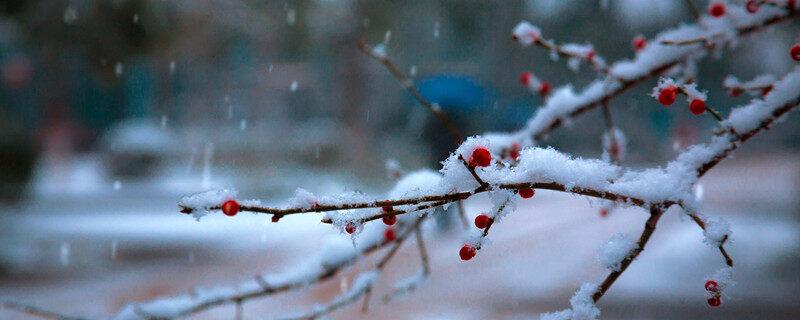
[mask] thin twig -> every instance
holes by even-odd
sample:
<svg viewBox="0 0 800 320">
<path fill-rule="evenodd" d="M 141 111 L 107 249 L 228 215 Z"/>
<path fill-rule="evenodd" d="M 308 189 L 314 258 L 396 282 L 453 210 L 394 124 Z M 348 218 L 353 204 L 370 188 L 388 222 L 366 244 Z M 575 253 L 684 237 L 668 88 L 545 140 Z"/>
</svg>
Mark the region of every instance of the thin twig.
<svg viewBox="0 0 800 320">
<path fill-rule="evenodd" d="M 430 266 L 429 259 L 423 238 L 421 230 L 419 226 L 417 226 L 415 231 L 416 241 L 418 245 L 419 252 L 422 265 L 423 273 L 426 276 L 430 274 Z"/>
<path fill-rule="evenodd" d="M 5 301 L 0 304 L 5 309 L 13 310 L 33 316 L 45 319 L 60 320 L 88 320 L 87 318 L 73 317 L 65 315 L 48 310 L 43 309 L 35 306 L 22 304 L 20 303 L 9 301 Z"/>
<path fill-rule="evenodd" d="M 456 204 L 457 209 L 460 220 L 464 229 L 468 229 L 469 227 L 469 223 L 466 216 L 466 211 L 464 207 L 463 201 L 457 201 Z"/>
<path fill-rule="evenodd" d="M 722 240 L 718 246 L 718 250 L 719 250 L 725 262 L 729 267 L 733 267 L 734 263 L 732 257 L 728 253 L 724 247 L 724 245 L 728 239 L 728 235 L 725 235 Z M 689 215 L 694 222 L 703 230 L 706 230 L 706 223 L 698 215 L 693 213 L 689 213 Z"/>
<path fill-rule="evenodd" d="M 360 41 L 357 46 L 360 50 L 383 64 L 387 69 L 415 99 L 437 117 L 440 122 L 444 124 L 452 138 L 454 145 L 459 146 L 463 140 L 463 136 L 460 131 L 446 114 L 440 108 L 429 101 L 420 93 L 414 84 L 413 80 L 404 74 L 387 56 L 376 54 L 373 48 L 362 41 Z"/>
<path fill-rule="evenodd" d="M 592 298 L 595 303 L 601 299 L 619 277 L 638 256 L 645 248 L 646 245 L 656 228 L 658 222 L 663 213 L 663 208 L 654 205 L 650 207 L 650 216 L 646 222 L 643 230 L 637 243 L 637 248 L 632 251 L 621 263 L 619 270 L 612 271 L 605 279 L 598 288 L 598 290 L 594 293 Z"/>
</svg>

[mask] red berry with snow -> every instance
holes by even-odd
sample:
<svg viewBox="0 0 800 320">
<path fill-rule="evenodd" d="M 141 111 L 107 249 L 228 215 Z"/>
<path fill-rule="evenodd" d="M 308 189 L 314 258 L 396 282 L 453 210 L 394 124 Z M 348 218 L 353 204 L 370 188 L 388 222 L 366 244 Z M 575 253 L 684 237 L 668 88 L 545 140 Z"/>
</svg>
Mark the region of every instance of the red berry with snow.
<svg viewBox="0 0 800 320">
<path fill-rule="evenodd" d="M 389 227 L 391 228 L 387 228 L 384 232 L 384 238 L 386 242 L 390 242 L 395 240 L 396 238 L 396 234 L 393 228 Z"/>
<path fill-rule="evenodd" d="M 523 72 L 520 76 L 520 81 L 524 86 L 528 86 L 531 82 L 533 77 L 533 74 L 530 72 Z"/>
<path fill-rule="evenodd" d="M 722 17 L 726 12 L 726 7 L 724 3 L 719 1 L 715 1 L 709 5 L 708 10 L 709 15 L 716 18 Z"/>
<path fill-rule="evenodd" d="M 705 101 L 704 101 L 700 99 L 693 99 L 690 104 L 689 108 L 692 114 L 697 115 L 699 115 L 705 112 L 706 108 L 706 106 Z"/>
<path fill-rule="evenodd" d="M 676 99 L 677 93 L 677 88 L 674 86 L 667 86 L 661 90 L 658 97 L 658 101 L 664 106 L 668 106 L 674 103 Z"/>
<path fill-rule="evenodd" d="M 463 245 L 459 252 L 460 258 L 465 261 L 467 261 L 471 259 L 476 255 L 476 251 L 474 247 L 473 247 L 466 244 L 464 245 Z"/>
<path fill-rule="evenodd" d="M 769 86 L 762 89 L 762 96 L 765 97 L 772 91 L 772 86 Z"/>
<path fill-rule="evenodd" d="M 639 51 L 645 48 L 647 42 L 645 38 L 641 36 L 638 36 L 633 39 L 632 43 L 635 50 L 635 51 Z"/>
<path fill-rule="evenodd" d="M 736 97 L 740 96 L 744 91 L 743 89 L 736 87 L 732 88 L 731 88 L 729 92 L 731 96 Z"/>
<path fill-rule="evenodd" d="M 388 216 L 384 216 L 382 219 L 384 224 L 388 225 L 390 226 L 395 224 L 397 220 L 397 219 L 396 215 L 392 215 Z"/>
<path fill-rule="evenodd" d="M 347 223 L 345 227 L 345 231 L 349 234 L 354 234 L 356 230 L 356 225 L 350 222 L 351 223 Z"/>
<path fill-rule="evenodd" d="M 709 298 L 707 300 L 708 305 L 712 307 L 717 307 L 721 305 L 721 297 L 717 296 Z"/>
<path fill-rule="evenodd" d="M 545 96 L 549 94 L 551 90 L 551 84 L 545 81 L 542 81 L 538 89 L 539 94 L 543 96 Z"/>
<path fill-rule="evenodd" d="M 228 200 L 222 204 L 221 208 L 224 214 L 228 216 L 234 216 L 239 212 L 240 208 L 240 207 L 239 203 L 234 200 Z"/>
<path fill-rule="evenodd" d="M 478 229 L 484 229 L 488 226 L 491 221 L 491 219 L 488 215 L 484 214 L 481 214 L 477 216 L 476 217 L 474 221 L 475 225 Z"/>
<path fill-rule="evenodd" d="M 601 208 L 599 214 L 600 216 L 604 218 L 608 216 L 608 210 L 604 208 Z"/>
<path fill-rule="evenodd" d="M 708 280 L 705 284 L 705 289 L 710 292 L 717 292 L 719 291 L 719 287 L 718 283 L 714 280 Z"/>
<path fill-rule="evenodd" d="M 534 196 L 535 192 L 534 189 L 530 188 L 522 188 L 524 189 L 519 189 L 518 194 L 524 199 L 528 199 Z"/>
<path fill-rule="evenodd" d="M 756 13 L 759 9 L 760 5 L 759 0 L 747 0 L 745 6 L 746 10 L 750 13 Z"/>
<path fill-rule="evenodd" d="M 792 59 L 796 61 L 800 61 L 800 43 L 793 45 L 790 50 L 790 54 Z"/>
<path fill-rule="evenodd" d="M 592 60 L 596 57 L 596 52 L 597 51 L 591 50 L 587 53 L 586 58 L 591 61 Z"/>
<path fill-rule="evenodd" d="M 469 165 L 473 167 L 486 167 L 490 165 L 492 157 L 490 152 L 486 148 L 482 147 L 478 147 L 473 151 L 471 156 L 468 162 Z"/>
</svg>

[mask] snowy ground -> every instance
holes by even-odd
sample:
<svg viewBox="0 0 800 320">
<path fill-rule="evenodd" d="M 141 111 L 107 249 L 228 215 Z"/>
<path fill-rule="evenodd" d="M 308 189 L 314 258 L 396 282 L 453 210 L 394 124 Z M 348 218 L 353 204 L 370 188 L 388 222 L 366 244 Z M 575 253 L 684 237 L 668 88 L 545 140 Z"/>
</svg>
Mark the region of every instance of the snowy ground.
<svg viewBox="0 0 800 320">
<path fill-rule="evenodd" d="M 278 224 L 265 223 L 266 218 L 245 214 L 232 219 L 217 214 L 197 222 L 176 212 L 179 188 L 125 185 L 126 194 L 106 191 L 70 196 L 49 196 L 17 208 L 8 208 L 0 220 L 1 254 L 11 267 L 0 280 L 0 297 L 38 305 L 70 314 L 101 318 L 116 311 L 127 302 L 183 291 L 195 286 L 237 282 L 259 272 L 290 267 L 314 252 L 327 236 L 343 236 L 313 216 L 286 218 Z M 673 210 L 663 218 L 648 247 L 600 303 L 604 319 L 753 319 L 757 318 L 800 319 L 800 232 L 798 193 L 800 189 L 800 157 L 773 155 L 734 159 L 714 169 L 704 180 L 707 214 L 724 216 L 732 225 L 734 241 L 729 248 L 737 264 L 735 278 L 738 282 L 721 308 L 711 310 L 705 304 L 704 278 L 724 265 L 716 250 L 703 244 L 700 229 Z M 457 234 L 428 234 L 433 276 L 416 292 L 385 305 L 375 297 L 368 314 L 359 314 L 360 304 L 332 314 L 334 318 L 397 319 L 530 319 L 542 312 L 567 308 L 569 297 L 582 282 L 600 280 L 605 272 L 596 260 L 598 247 L 613 234 L 624 232 L 637 236 L 647 216 L 639 209 L 617 210 L 603 220 L 584 198 L 551 192 L 540 192 L 525 206 L 492 229 L 490 244 L 468 263 L 458 260 L 459 238 Z M 334 296 L 348 281 L 350 272 L 315 289 L 256 300 L 244 304 L 244 319 L 272 318 L 309 308 Z M 395 280 L 415 273 L 420 262 L 411 244 L 392 261 L 375 292 L 381 296 Z M 233 319 L 233 308 L 225 306 L 197 315 L 191 319 Z M 488 205 L 479 198 L 467 204 L 473 214 Z M 22 315 L 0 309 L 1 319 L 29 319 Z M 368 260 L 353 267 L 356 271 L 370 265 Z"/>
</svg>

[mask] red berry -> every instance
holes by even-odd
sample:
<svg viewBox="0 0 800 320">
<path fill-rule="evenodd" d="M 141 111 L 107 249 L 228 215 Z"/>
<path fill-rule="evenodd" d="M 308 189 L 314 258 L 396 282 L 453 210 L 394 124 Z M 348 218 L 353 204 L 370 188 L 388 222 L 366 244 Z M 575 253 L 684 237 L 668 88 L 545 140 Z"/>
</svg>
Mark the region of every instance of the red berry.
<svg viewBox="0 0 800 320">
<path fill-rule="evenodd" d="M 717 296 L 711 298 L 710 299 L 709 297 L 707 301 L 709 306 L 713 307 L 717 307 L 721 305 L 721 297 Z"/>
<path fill-rule="evenodd" d="M 518 193 L 523 199 L 527 199 L 533 197 L 535 193 L 534 189 L 530 188 L 522 188 L 524 189 L 519 189 Z"/>
<path fill-rule="evenodd" d="M 383 206 L 382 209 L 385 212 L 391 212 L 393 211 L 393 207 L 388 205 L 387 206 Z"/>
<path fill-rule="evenodd" d="M 658 100 L 662 105 L 667 106 L 668 106 L 674 103 L 676 99 L 677 93 L 677 88 L 674 86 L 670 85 L 660 91 L 658 98 Z"/>
<path fill-rule="evenodd" d="M 729 92 L 731 96 L 736 97 L 740 96 L 744 91 L 744 90 L 738 87 L 733 87 L 735 88 L 731 88 Z"/>
<path fill-rule="evenodd" d="M 726 14 L 726 7 L 724 3 L 722 2 L 716 1 L 718 2 L 713 2 L 708 8 L 708 13 L 713 17 L 718 18 Z"/>
<path fill-rule="evenodd" d="M 769 86 L 762 89 L 762 96 L 766 97 L 771 91 L 772 90 L 772 86 Z"/>
<path fill-rule="evenodd" d="M 386 242 L 390 242 L 395 240 L 396 239 L 396 235 L 394 229 L 390 227 L 391 228 L 387 228 L 384 233 L 384 238 Z"/>
<path fill-rule="evenodd" d="M 239 203 L 234 200 L 228 200 L 222 204 L 221 208 L 224 214 L 228 216 L 234 216 L 239 212 L 240 208 L 240 207 Z"/>
<path fill-rule="evenodd" d="M 800 43 L 793 45 L 790 50 L 790 54 L 793 60 L 798 61 L 800 61 Z"/>
<path fill-rule="evenodd" d="M 719 287 L 718 283 L 714 280 L 708 280 L 705 284 L 705 289 L 710 292 L 717 292 L 719 291 Z"/>
<path fill-rule="evenodd" d="M 397 219 L 396 215 L 391 215 L 387 216 L 384 216 L 382 219 L 384 224 L 388 225 L 390 226 L 395 224 L 397 220 Z"/>
<path fill-rule="evenodd" d="M 509 156 L 511 159 L 516 161 L 518 159 L 520 152 L 520 145 L 517 143 L 513 143 L 509 151 Z"/>
<path fill-rule="evenodd" d="M 551 90 L 551 86 L 548 82 L 544 81 L 542 81 L 538 89 L 539 94 L 543 96 L 544 96 L 548 95 Z"/>
<path fill-rule="evenodd" d="M 645 38 L 641 36 L 638 36 L 633 39 L 632 43 L 635 50 L 635 51 L 639 51 L 643 49 L 646 45 L 647 43 Z"/>
<path fill-rule="evenodd" d="M 279 221 L 282 217 L 282 215 L 276 214 L 271 217 L 271 222 L 275 223 L 279 222 Z"/>
<path fill-rule="evenodd" d="M 608 216 L 608 210 L 604 208 L 601 208 L 599 213 L 601 217 L 603 217 L 604 218 Z"/>
<path fill-rule="evenodd" d="M 759 9 L 760 5 L 759 0 L 747 0 L 746 5 L 745 3 L 746 10 L 750 13 L 756 13 Z"/>
<path fill-rule="evenodd" d="M 533 74 L 530 72 L 523 72 L 520 76 L 520 81 L 524 86 L 528 86 L 530 83 L 533 77 Z"/>
<path fill-rule="evenodd" d="M 477 216 L 476 217 L 474 221 L 475 225 L 478 229 L 484 229 L 488 226 L 491 221 L 491 219 L 488 215 L 484 214 L 481 214 Z"/>
<path fill-rule="evenodd" d="M 490 152 L 486 148 L 482 147 L 478 147 L 473 151 L 468 164 L 473 167 L 479 166 L 480 167 L 486 167 L 490 165 L 492 157 Z"/>
<path fill-rule="evenodd" d="M 619 153 L 620 149 L 618 144 L 617 143 L 613 143 L 609 146 L 609 150 L 608 151 L 610 156 L 614 159 L 616 159 L 619 155 Z"/>
<path fill-rule="evenodd" d="M 350 222 L 345 225 L 345 230 L 348 234 L 352 234 L 355 233 L 356 229 L 356 225 L 351 222 Z"/>
<path fill-rule="evenodd" d="M 460 258 L 465 261 L 467 261 L 471 259 L 476 255 L 476 251 L 474 247 L 473 247 L 466 244 L 464 245 L 463 245 L 459 252 Z"/>
<path fill-rule="evenodd" d="M 697 115 L 699 115 L 705 112 L 706 108 L 706 106 L 705 101 L 704 101 L 700 99 L 693 99 L 690 104 L 689 108 L 692 114 Z"/>
<path fill-rule="evenodd" d="M 593 50 L 591 50 L 587 53 L 586 58 L 591 61 L 592 60 L 596 57 L 596 52 Z"/>
</svg>

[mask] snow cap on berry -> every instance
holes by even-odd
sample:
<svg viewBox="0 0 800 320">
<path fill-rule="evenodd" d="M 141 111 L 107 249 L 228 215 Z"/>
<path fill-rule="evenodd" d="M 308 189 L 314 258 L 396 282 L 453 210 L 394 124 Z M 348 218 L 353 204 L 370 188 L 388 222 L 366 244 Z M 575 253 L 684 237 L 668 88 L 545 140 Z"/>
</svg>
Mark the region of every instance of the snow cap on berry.
<svg viewBox="0 0 800 320">
<path fill-rule="evenodd" d="M 657 99 L 658 99 L 660 94 L 661 94 L 661 91 L 670 87 L 674 87 L 677 88 L 678 86 L 676 82 L 671 78 L 665 77 L 661 77 L 658 81 L 656 86 L 655 86 L 651 92 L 651 96 Z"/>
</svg>

